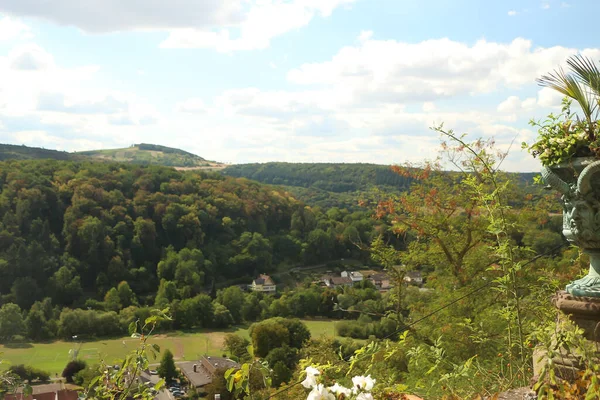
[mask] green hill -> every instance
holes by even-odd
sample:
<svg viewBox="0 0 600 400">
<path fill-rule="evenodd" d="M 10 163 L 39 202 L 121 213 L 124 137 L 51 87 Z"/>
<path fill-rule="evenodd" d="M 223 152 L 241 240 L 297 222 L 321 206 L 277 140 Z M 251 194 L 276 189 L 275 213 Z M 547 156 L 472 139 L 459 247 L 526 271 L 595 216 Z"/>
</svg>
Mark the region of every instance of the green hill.
<svg viewBox="0 0 600 400">
<path fill-rule="evenodd" d="M 98 161 L 105 161 L 124 162 L 138 164 L 147 164 L 177 167 L 186 167 L 190 168 L 197 167 L 210 167 L 212 163 L 197 155 L 178 149 L 157 145 L 141 143 L 128 148 L 95 150 L 74 153 L 76 154 L 86 156 Z"/>
<path fill-rule="evenodd" d="M 80 161 L 121 162 L 144 165 L 159 165 L 173 167 L 181 169 L 217 169 L 224 168 L 223 164 L 207 160 L 199 156 L 183 150 L 159 145 L 140 143 L 127 148 L 95 150 L 69 153 L 67 152 L 20 145 L 0 144 L 0 161 L 11 160 L 50 159 L 69 161 Z"/>
<path fill-rule="evenodd" d="M 325 208 L 337 207 L 355 210 L 361 209 L 359 203 L 366 198 L 399 193 L 408 190 L 412 182 L 410 178 L 397 174 L 387 165 L 359 163 L 302 163 L 271 162 L 267 163 L 240 164 L 228 166 L 222 170 L 224 174 L 235 177 L 241 177 L 272 185 L 282 186 L 297 198 L 312 206 L 319 206 Z M 536 173 L 512 173 L 517 183 L 527 191 L 527 187 L 531 186 Z"/>
<path fill-rule="evenodd" d="M 42 159 L 71 160 L 79 160 L 83 158 L 73 153 L 70 153 L 62 151 L 43 149 L 44 148 L 31 147 L 20 145 L 0 144 L 0 161 L 2 161 L 14 159 L 19 160 Z"/>
</svg>

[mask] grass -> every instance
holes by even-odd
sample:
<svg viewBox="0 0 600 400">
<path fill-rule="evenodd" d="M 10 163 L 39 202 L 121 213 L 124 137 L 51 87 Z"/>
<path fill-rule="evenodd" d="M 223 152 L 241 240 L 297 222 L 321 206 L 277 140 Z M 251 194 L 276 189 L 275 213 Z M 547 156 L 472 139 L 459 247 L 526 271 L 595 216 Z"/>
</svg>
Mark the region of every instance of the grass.
<svg viewBox="0 0 600 400">
<path fill-rule="evenodd" d="M 91 364 L 98 363 L 102 360 L 113 363 L 120 359 L 127 353 L 135 349 L 140 339 L 124 338 L 83 342 L 70 342 L 58 341 L 50 343 L 14 344 L 6 344 L 0 346 L 2 362 L 0 368 L 6 369 L 11 365 L 24 364 L 34 366 L 48 372 L 53 376 L 56 374 L 60 375 L 66 363 L 70 360 L 72 351 L 78 349 L 80 358 Z M 214 331 L 204 330 L 191 333 L 175 332 L 153 335 L 148 341 L 159 345 L 162 351 L 170 348 L 176 360 L 197 360 L 201 354 L 219 356 L 223 354 L 222 343 L 226 334 L 235 333 L 249 339 L 248 328 L 239 327 L 224 331 Z M 334 336 L 334 320 L 304 320 L 313 337 Z"/>
</svg>

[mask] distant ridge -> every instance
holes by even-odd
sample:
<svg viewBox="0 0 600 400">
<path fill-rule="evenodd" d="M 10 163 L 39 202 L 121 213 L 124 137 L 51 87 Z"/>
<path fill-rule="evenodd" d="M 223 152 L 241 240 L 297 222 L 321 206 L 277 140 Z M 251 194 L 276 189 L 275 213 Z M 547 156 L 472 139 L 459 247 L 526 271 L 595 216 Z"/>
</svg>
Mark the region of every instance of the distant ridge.
<svg viewBox="0 0 600 400">
<path fill-rule="evenodd" d="M 197 155 L 180 149 L 154 144 L 140 143 L 127 148 L 93 150 L 71 153 L 67 152 L 20 145 L 0 144 L 0 161 L 11 160 L 48 159 L 78 161 L 119 162 L 148 165 L 159 165 L 173 167 L 180 169 L 219 169 L 225 166 L 221 163 L 207 160 Z"/>
<path fill-rule="evenodd" d="M 36 147 L 31 147 L 20 145 L 0 144 L 0 161 L 15 159 L 18 160 L 41 159 L 72 160 L 82 159 L 73 153 L 62 151 L 53 150 Z"/>
</svg>

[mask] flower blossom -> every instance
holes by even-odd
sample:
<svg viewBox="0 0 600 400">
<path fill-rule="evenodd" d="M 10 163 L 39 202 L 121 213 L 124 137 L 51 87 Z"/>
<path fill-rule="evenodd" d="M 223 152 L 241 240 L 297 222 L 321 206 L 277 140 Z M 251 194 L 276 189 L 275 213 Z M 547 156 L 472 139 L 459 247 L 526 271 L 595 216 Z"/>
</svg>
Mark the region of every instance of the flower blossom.
<svg viewBox="0 0 600 400">
<path fill-rule="evenodd" d="M 311 366 L 308 366 L 305 370 L 306 374 L 306 378 L 305 379 L 301 384 L 306 388 L 313 388 L 317 385 L 316 376 L 320 374 L 319 370 Z"/>
<path fill-rule="evenodd" d="M 327 390 L 327 388 L 322 384 L 317 384 L 313 389 L 308 395 L 307 400 L 335 400 L 335 396 Z"/>
<path fill-rule="evenodd" d="M 353 386 L 355 388 L 361 389 L 366 391 L 370 391 L 373 387 L 376 380 L 371 378 L 369 374 L 368 376 L 356 376 L 352 378 Z"/>
<path fill-rule="evenodd" d="M 356 398 L 356 400 L 374 400 L 374 398 L 371 393 L 360 393 Z"/>
<path fill-rule="evenodd" d="M 345 397 L 350 397 L 352 393 L 350 389 L 340 385 L 336 382 L 333 386 L 329 387 L 329 391 L 337 395 L 344 394 Z"/>
</svg>

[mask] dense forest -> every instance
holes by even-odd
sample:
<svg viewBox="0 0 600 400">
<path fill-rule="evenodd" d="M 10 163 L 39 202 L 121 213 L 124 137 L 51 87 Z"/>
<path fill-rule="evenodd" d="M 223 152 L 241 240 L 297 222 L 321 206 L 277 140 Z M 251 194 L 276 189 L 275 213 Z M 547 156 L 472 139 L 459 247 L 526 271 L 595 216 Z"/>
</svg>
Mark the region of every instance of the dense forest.
<svg viewBox="0 0 600 400">
<path fill-rule="evenodd" d="M 368 164 L 320 163 L 298 163 L 271 162 L 267 163 L 240 164 L 229 166 L 221 171 L 226 175 L 251 179 L 263 183 L 281 186 L 293 193 L 295 197 L 309 205 L 318 206 L 325 208 L 336 207 L 354 210 L 359 209 L 359 203 L 369 200 L 379 200 L 391 194 L 398 194 L 408 190 L 414 181 L 410 176 L 403 176 L 396 173 L 387 165 Z M 531 187 L 535 173 L 516 173 L 507 175 L 522 189 L 531 190 L 526 188 Z"/>
<path fill-rule="evenodd" d="M 165 167 L 109 163 L 87 163 L 37 160 L 0 162 L 0 289 L 2 304 L 13 303 L 24 310 L 29 310 L 35 302 L 48 298 L 53 306 L 77 308 L 84 307 L 115 311 L 133 304 L 151 305 L 162 292 L 169 300 L 188 299 L 210 290 L 220 282 L 248 284 L 258 273 L 268 273 L 301 265 L 318 264 L 345 257 L 368 260 L 368 253 L 356 246 L 357 242 L 369 243 L 381 223 L 374 220 L 371 211 L 351 212 L 337 209 L 324 210 L 305 206 L 288 193 L 249 180 L 226 177 L 221 174 L 191 171 L 181 172 Z"/>
</svg>

